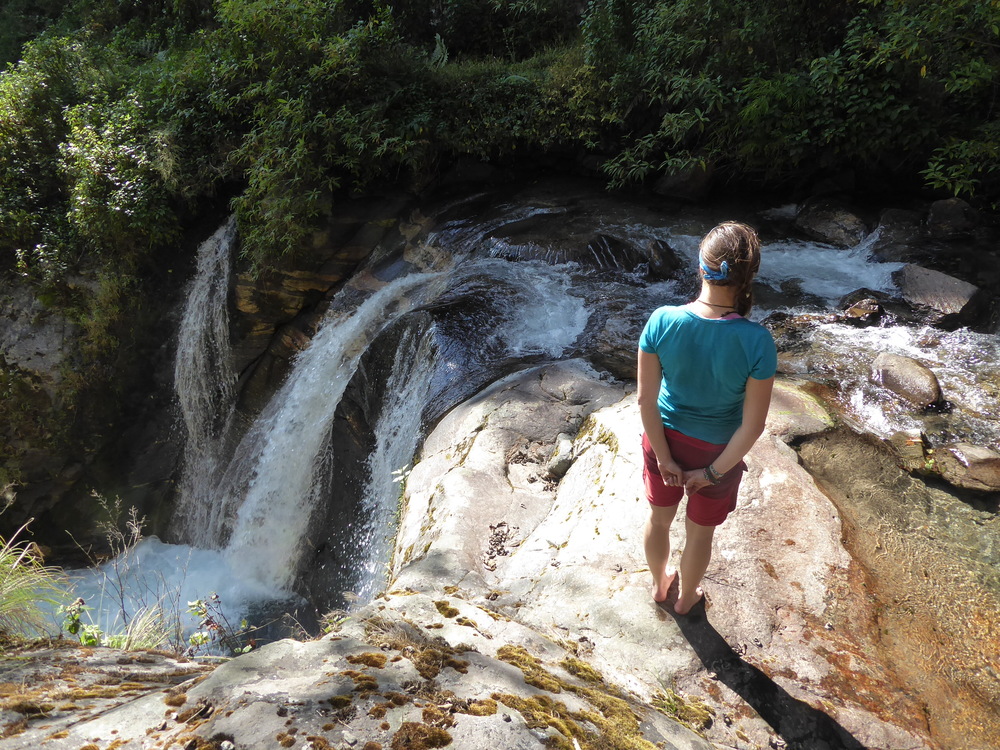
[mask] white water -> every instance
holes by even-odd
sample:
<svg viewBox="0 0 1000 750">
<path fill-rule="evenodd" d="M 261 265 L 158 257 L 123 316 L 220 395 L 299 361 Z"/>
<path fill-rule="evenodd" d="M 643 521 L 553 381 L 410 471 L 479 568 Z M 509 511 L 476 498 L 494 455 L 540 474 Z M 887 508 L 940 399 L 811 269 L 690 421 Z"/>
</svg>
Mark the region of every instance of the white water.
<svg viewBox="0 0 1000 750">
<path fill-rule="evenodd" d="M 382 588 L 386 580 L 388 559 L 396 530 L 397 509 L 403 482 L 423 437 L 421 417 L 423 406 L 427 401 L 437 363 L 431 337 L 418 337 L 408 331 L 400 342 L 393 369 L 385 387 L 381 413 L 374 428 L 375 446 L 367 461 L 369 478 L 362 497 L 364 513 L 356 538 L 346 540 L 351 549 L 345 551 L 349 557 L 357 558 L 359 574 L 356 593 L 364 602 L 372 599 Z"/>
<path fill-rule="evenodd" d="M 207 491 L 221 459 L 222 441 L 234 404 L 236 378 L 229 361 L 229 325 L 227 309 L 232 245 L 236 235 L 236 222 L 233 216 L 199 248 L 196 275 L 190 285 L 179 329 L 175 369 L 175 388 L 187 436 L 184 458 L 184 469 L 178 495 L 178 509 L 175 514 L 183 535 L 205 526 L 212 499 Z"/>
<path fill-rule="evenodd" d="M 841 249 L 820 243 L 795 241 L 768 243 L 762 250 L 762 260 L 758 281 L 779 290 L 785 284 L 793 284 L 804 294 L 813 296 L 832 304 L 842 297 L 862 287 L 877 291 L 892 292 L 897 289 L 890 276 L 904 264 L 873 262 L 870 258 L 870 242 L 865 242 L 852 249 Z"/>
<path fill-rule="evenodd" d="M 236 512 L 226 552 L 230 564 L 242 574 L 279 591 L 289 591 L 297 573 L 300 555 L 309 542 L 309 523 L 324 487 L 321 469 L 327 456 L 329 434 L 336 408 L 366 348 L 382 328 L 409 308 L 401 304 L 405 293 L 429 281 L 435 275 L 415 274 L 394 281 L 370 296 L 350 314 L 334 315 L 325 320 L 310 346 L 297 357 L 293 372 L 240 444 L 238 476 L 229 475 L 234 488 L 246 493 L 231 493 L 217 501 L 222 512 L 214 524 L 219 527 L 228 522 L 226 511 Z"/>
</svg>

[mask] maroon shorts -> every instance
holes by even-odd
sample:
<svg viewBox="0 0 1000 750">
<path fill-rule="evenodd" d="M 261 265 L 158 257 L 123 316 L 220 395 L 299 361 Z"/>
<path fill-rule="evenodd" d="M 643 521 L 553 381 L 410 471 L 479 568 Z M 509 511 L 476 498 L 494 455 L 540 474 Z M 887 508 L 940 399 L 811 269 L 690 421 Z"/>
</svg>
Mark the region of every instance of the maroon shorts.
<svg viewBox="0 0 1000 750">
<path fill-rule="evenodd" d="M 726 473 L 719 484 L 706 486 L 688 497 L 687 515 L 694 523 L 704 526 L 716 526 L 722 523 L 731 511 L 735 509 L 739 487 L 746 465 L 743 461 Z M 670 428 L 663 428 L 674 461 L 684 470 L 703 468 L 712 463 L 725 449 L 726 444 L 714 444 L 687 436 Z M 657 464 L 656 456 L 645 434 L 643 434 L 642 443 L 644 458 L 643 477 L 647 499 L 652 505 L 665 507 L 676 506 L 684 495 L 684 486 L 668 486 L 663 483 Z"/>
</svg>

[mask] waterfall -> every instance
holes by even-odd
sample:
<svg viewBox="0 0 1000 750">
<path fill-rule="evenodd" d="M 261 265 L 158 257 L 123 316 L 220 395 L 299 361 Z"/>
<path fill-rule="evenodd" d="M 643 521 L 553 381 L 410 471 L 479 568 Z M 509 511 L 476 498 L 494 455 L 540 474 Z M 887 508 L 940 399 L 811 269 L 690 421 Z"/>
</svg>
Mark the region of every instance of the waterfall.
<svg viewBox="0 0 1000 750">
<path fill-rule="evenodd" d="M 433 376 L 437 365 L 432 337 L 408 331 L 400 342 L 392 371 L 384 389 L 385 397 L 380 415 L 374 429 L 375 447 L 368 460 L 368 481 L 363 494 L 363 521 L 354 538 L 345 540 L 345 560 L 357 559 L 357 568 L 360 572 L 356 594 L 366 601 L 377 594 L 385 580 L 386 568 L 395 532 L 396 511 L 405 476 L 422 439 L 422 411 L 428 400 Z"/>
<path fill-rule="evenodd" d="M 302 549 L 308 544 L 310 519 L 327 485 L 321 469 L 330 458 L 329 434 L 336 408 L 366 349 L 380 330 L 409 309 L 403 295 L 440 274 L 415 273 L 392 282 L 369 296 L 352 311 L 338 312 L 333 307 L 310 346 L 297 357 L 292 373 L 241 442 L 213 505 L 213 514 L 198 544 L 229 536 L 226 553 L 235 570 L 276 590 L 289 590 L 295 578 Z"/>
<path fill-rule="evenodd" d="M 187 435 L 176 517 L 181 535 L 186 538 L 194 529 L 203 528 L 210 505 L 210 484 L 219 464 L 222 438 L 233 408 L 235 376 L 230 366 L 227 300 L 229 286 L 231 249 L 236 235 L 236 217 L 232 217 L 199 247 L 196 275 L 190 285 L 179 329 L 174 377 L 175 389 Z"/>
</svg>

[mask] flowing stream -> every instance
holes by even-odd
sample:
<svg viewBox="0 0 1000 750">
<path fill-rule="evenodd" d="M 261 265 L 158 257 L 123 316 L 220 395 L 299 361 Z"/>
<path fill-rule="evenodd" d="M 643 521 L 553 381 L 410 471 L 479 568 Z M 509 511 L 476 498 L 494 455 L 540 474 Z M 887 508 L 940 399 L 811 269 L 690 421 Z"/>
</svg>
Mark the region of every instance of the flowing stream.
<svg viewBox="0 0 1000 750">
<path fill-rule="evenodd" d="M 296 581 L 315 543 L 316 519 L 341 490 L 332 478 L 340 455 L 330 436 L 338 406 L 366 356 L 389 330 L 423 314 L 426 322 L 399 333 L 372 428 L 373 447 L 367 459 L 358 513 L 347 516 L 336 543 L 340 569 L 323 572 L 367 602 L 382 589 L 394 527 L 400 479 L 418 450 L 429 420 L 469 394 L 465 390 L 503 376 L 503 368 L 587 354 L 600 312 L 630 310 L 643 319 L 657 306 L 689 301 L 693 287 L 684 269 L 674 281 L 650 279 L 647 265 L 630 266 L 614 254 L 619 243 L 669 245 L 684 268 L 693 268 L 700 237 L 715 221 L 638 217 L 618 208 L 585 217 L 601 240 L 574 254 L 575 237 L 547 243 L 544 229 L 568 220 L 565 208 L 521 203 L 492 205 L 489 210 L 442 223 L 424 242 L 448 259 L 431 269 L 407 272 L 373 291 L 348 282 L 334 298 L 311 344 L 297 356 L 290 374 L 253 423 L 242 427 L 234 417 L 234 375 L 229 368 L 227 291 L 235 226 L 231 220 L 203 245 L 180 327 L 175 382 L 188 439 L 174 530 L 187 544 L 168 545 L 154 538 L 144 540 L 128 557 L 129 569 L 145 579 L 146 597 L 133 597 L 135 607 L 165 591 L 179 603 L 217 593 L 236 621 L 254 602 L 295 600 Z M 997 336 L 905 326 L 860 329 L 833 322 L 816 322 L 808 336 L 817 360 L 815 371 L 841 380 L 854 420 L 880 437 L 915 425 L 911 415 L 885 408 L 884 393 L 868 382 L 866 361 L 856 351 L 904 353 L 933 365 L 951 399 L 966 413 L 958 437 L 980 444 L 998 445 L 997 393 L 985 393 L 975 385 L 1000 356 Z M 832 310 L 841 296 L 861 288 L 893 293 L 892 273 L 899 265 L 872 262 L 867 244 L 848 250 L 790 239 L 765 244 L 754 318 L 760 320 L 775 312 L 816 315 Z M 99 575 L 79 584 L 89 603 L 102 597 Z M 117 612 L 113 603 L 103 622 L 111 629 Z"/>
</svg>

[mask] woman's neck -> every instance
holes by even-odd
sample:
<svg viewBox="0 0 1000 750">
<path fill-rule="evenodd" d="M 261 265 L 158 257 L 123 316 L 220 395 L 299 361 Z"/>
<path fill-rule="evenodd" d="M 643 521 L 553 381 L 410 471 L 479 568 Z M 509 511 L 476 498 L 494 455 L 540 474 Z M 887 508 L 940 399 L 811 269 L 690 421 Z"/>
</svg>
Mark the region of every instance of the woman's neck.
<svg viewBox="0 0 1000 750">
<path fill-rule="evenodd" d="M 720 317 L 736 311 L 735 301 L 736 295 L 735 289 L 728 286 L 711 285 L 703 281 L 701 290 L 696 300 L 706 311 L 710 310 Z"/>
</svg>

